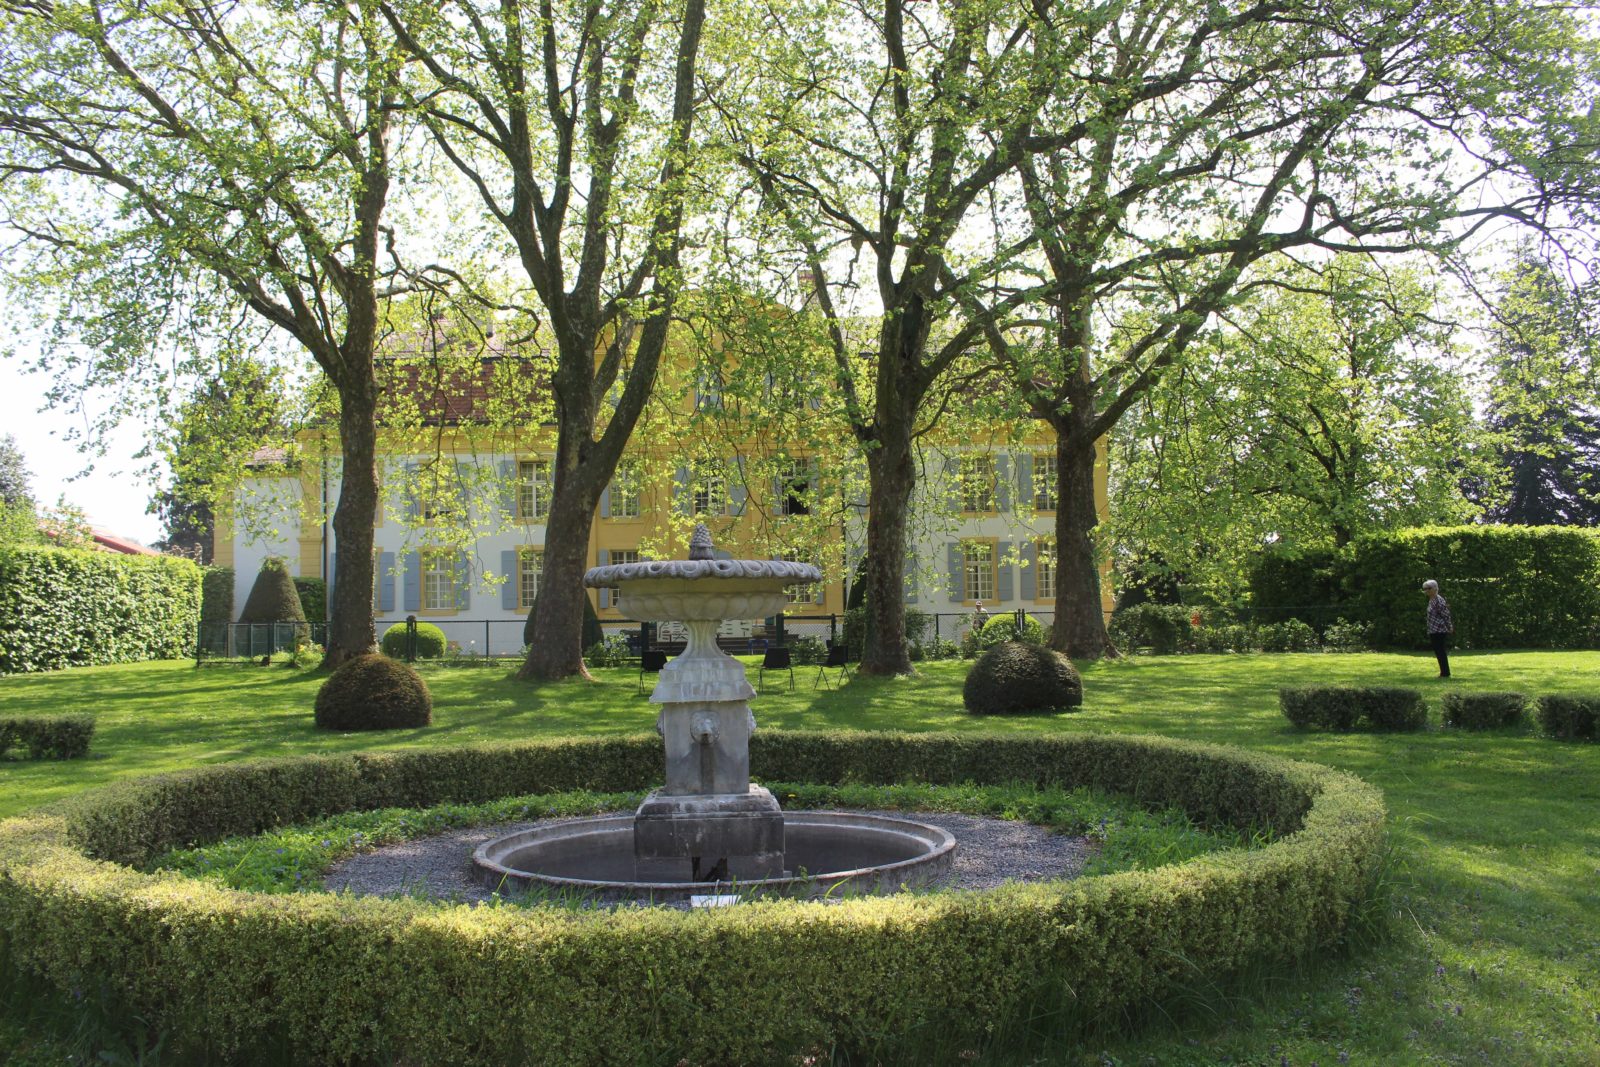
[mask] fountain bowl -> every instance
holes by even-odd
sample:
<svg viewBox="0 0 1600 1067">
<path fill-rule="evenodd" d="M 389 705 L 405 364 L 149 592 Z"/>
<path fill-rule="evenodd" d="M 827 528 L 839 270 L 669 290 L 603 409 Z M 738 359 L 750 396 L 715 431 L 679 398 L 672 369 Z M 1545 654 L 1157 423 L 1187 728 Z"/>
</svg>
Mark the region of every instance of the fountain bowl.
<svg viewBox="0 0 1600 1067">
<path fill-rule="evenodd" d="M 954 858 L 956 839 L 945 830 L 909 820 L 861 813 L 800 811 L 784 813 L 785 877 L 713 882 L 645 881 L 635 879 L 634 815 L 620 815 L 561 820 L 510 833 L 486 842 L 474 850 L 473 862 L 489 889 L 542 892 L 600 903 L 643 902 L 662 904 L 689 902 L 693 897 L 734 895 L 742 899 L 766 896 L 810 898 L 890 893 L 935 882 L 949 870 Z"/>
</svg>

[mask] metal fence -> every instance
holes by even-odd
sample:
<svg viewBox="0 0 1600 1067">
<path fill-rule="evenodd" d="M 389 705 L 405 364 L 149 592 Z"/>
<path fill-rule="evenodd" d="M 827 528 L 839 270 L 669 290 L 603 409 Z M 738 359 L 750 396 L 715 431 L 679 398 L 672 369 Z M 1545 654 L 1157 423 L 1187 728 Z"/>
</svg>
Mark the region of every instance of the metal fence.
<svg viewBox="0 0 1600 1067">
<path fill-rule="evenodd" d="M 327 624 L 323 622 L 280 621 L 259 623 L 200 623 L 197 630 L 196 665 L 221 664 L 267 659 L 308 645 L 325 643 Z"/>
</svg>

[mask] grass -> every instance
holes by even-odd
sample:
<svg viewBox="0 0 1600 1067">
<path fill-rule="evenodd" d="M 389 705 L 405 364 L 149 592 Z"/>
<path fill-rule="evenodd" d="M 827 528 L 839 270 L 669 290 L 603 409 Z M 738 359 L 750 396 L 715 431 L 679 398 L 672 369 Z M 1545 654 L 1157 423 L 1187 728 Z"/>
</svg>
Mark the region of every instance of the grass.
<svg viewBox="0 0 1600 1067">
<path fill-rule="evenodd" d="M 1341 767 L 1376 783 L 1387 795 L 1396 850 L 1385 880 L 1383 936 L 1366 935 L 1352 951 L 1252 976 L 1224 988 L 1202 989 L 1126 1034 L 1115 1027 L 1062 1048 L 1049 1033 L 1012 1035 L 1011 1050 L 979 1061 L 1099 1064 L 1600 1064 L 1600 745 L 1556 743 L 1519 728 L 1479 733 L 1438 729 L 1437 696 L 1446 689 L 1600 693 L 1600 652 L 1482 652 L 1453 656 L 1456 679 L 1438 683 L 1429 656 L 1374 654 L 1140 658 L 1084 667 L 1086 705 L 1079 715 L 976 720 L 960 710 L 963 663 L 937 663 L 911 679 L 857 679 L 838 691 L 810 691 L 813 672 L 798 670 L 796 691 L 770 683 L 755 707 L 760 724 L 790 728 L 1150 732 L 1237 745 Z M 599 682 L 522 687 L 494 668 L 424 670 L 436 698 L 433 727 L 376 735 L 323 735 L 312 729 L 309 710 L 320 676 L 284 668 L 195 669 L 185 664 L 159 663 L 0 679 L 0 713 L 92 711 L 99 723 L 90 759 L 0 765 L 0 814 L 10 814 L 114 779 L 240 758 L 648 730 L 655 716 L 629 671 L 601 671 Z M 1289 727 L 1276 708 L 1279 685 L 1417 685 L 1435 705 L 1432 730 L 1406 735 L 1300 733 Z M 14 979 L 0 991 L 0 1061 L 59 1064 L 97 1040 L 82 1020 L 91 1008 L 51 1008 Z"/>
</svg>

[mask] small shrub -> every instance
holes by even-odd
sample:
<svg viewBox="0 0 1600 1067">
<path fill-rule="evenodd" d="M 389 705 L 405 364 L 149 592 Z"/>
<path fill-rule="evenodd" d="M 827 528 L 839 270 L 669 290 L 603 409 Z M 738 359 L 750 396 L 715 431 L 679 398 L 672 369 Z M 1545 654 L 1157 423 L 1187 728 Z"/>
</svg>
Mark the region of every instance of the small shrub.
<svg viewBox="0 0 1600 1067">
<path fill-rule="evenodd" d="M 583 655 L 587 666 L 596 668 L 619 667 L 626 665 L 630 652 L 626 637 L 620 634 L 607 635 L 604 640 L 589 647 Z"/>
<path fill-rule="evenodd" d="M 825 662 L 827 653 L 826 644 L 821 638 L 810 636 L 800 636 L 788 642 L 794 664 L 802 666 L 819 665 Z"/>
<path fill-rule="evenodd" d="M 1514 725 L 1522 720 L 1526 699 L 1523 694 L 1514 692 L 1472 692 L 1448 691 L 1441 699 L 1441 719 L 1445 726 L 1476 730 L 1491 729 Z"/>
<path fill-rule="evenodd" d="M 1260 626 L 1257 631 L 1257 641 L 1262 651 L 1271 653 L 1315 651 L 1319 647 L 1316 634 L 1312 627 L 1300 619 L 1289 619 L 1284 621 Z"/>
<path fill-rule="evenodd" d="M 438 626 L 420 621 L 416 628 L 416 656 L 420 659 L 438 659 L 444 656 L 447 643 L 444 633 Z M 397 623 L 385 631 L 380 643 L 381 651 L 392 659 L 401 659 L 405 656 L 406 624 Z"/>
<path fill-rule="evenodd" d="M 0 758 L 5 758 L 13 748 L 24 750 L 29 759 L 69 759 L 87 756 L 95 724 L 92 715 L 67 715 L 0 717 Z"/>
<path fill-rule="evenodd" d="M 1081 706 L 1082 684 L 1079 674 L 1066 657 L 1042 645 L 1008 641 L 995 646 L 980 657 L 968 674 L 963 695 L 966 710 L 974 714 L 1000 714 L 1056 710 Z"/>
<path fill-rule="evenodd" d="M 1206 653 L 1238 653 L 1256 651 L 1260 648 L 1256 632 L 1246 624 L 1231 623 L 1218 625 L 1203 625 L 1194 629 L 1189 639 L 1189 647 L 1194 651 Z"/>
<path fill-rule="evenodd" d="M 1303 729 L 1322 729 L 1343 732 L 1363 727 L 1379 731 L 1412 731 L 1421 729 L 1426 723 L 1426 706 L 1418 690 L 1395 687 L 1355 687 L 1310 686 L 1282 688 L 1279 692 L 1280 708 L 1289 722 Z"/>
<path fill-rule="evenodd" d="M 1537 706 L 1538 721 L 1543 732 L 1554 738 L 1564 740 L 1600 740 L 1600 696 L 1586 696 L 1563 694 L 1549 694 L 1539 700 Z"/>
<path fill-rule="evenodd" d="M 319 690 L 315 706 L 315 722 L 319 728 L 342 731 L 411 728 L 428 725 L 431 721 L 431 695 L 421 677 L 408 665 L 383 655 L 372 654 L 353 658 L 336 669 Z"/>
<path fill-rule="evenodd" d="M 960 647 L 963 658 L 974 658 L 1005 642 L 1019 642 L 1032 645 L 1044 645 L 1045 633 L 1042 624 L 1025 613 L 1020 634 L 1012 612 L 989 617 L 981 628 L 970 629 L 963 636 Z"/>
<path fill-rule="evenodd" d="M 294 583 L 305 617 L 309 620 L 322 621 L 327 619 L 327 597 L 328 593 L 326 581 L 319 577 L 296 577 Z"/>
<path fill-rule="evenodd" d="M 1117 610 L 1111 619 L 1109 633 L 1118 646 L 1129 651 L 1148 646 L 1155 655 L 1171 654 L 1192 649 L 1195 626 L 1193 619 L 1198 612 L 1183 605 L 1144 603 Z"/>
<path fill-rule="evenodd" d="M 1364 623 L 1350 621 L 1340 618 L 1329 625 L 1323 634 L 1323 646 L 1326 651 L 1335 652 L 1362 652 L 1371 649 L 1369 629 Z"/>
</svg>

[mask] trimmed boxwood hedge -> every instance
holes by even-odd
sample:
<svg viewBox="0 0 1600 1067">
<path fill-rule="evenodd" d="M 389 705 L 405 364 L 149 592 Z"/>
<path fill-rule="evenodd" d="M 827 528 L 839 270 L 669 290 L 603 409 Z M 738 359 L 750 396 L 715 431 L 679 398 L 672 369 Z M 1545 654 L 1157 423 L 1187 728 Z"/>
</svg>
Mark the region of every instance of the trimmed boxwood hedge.
<svg viewBox="0 0 1600 1067">
<path fill-rule="evenodd" d="M 1538 700 L 1538 719 L 1542 730 L 1551 737 L 1563 740 L 1600 740 L 1600 695 L 1550 694 Z"/>
<path fill-rule="evenodd" d="M 1279 692 L 1280 709 L 1291 724 L 1304 729 L 1324 729 L 1342 732 L 1362 728 L 1380 731 L 1415 731 L 1424 728 L 1427 720 L 1427 706 L 1418 690 L 1398 687 L 1303 686 L 1282 688 Z"/>
<path fill-rule="evenodd" d="M 1179 805 L 1197 819 L 1272 830 L 1277 839 L 1261 849 L 1222 851 L 1160 870 L 956 893 L 813 902 L 774 901 L 706 911 L 485 908 L 324 894 L 258 895 L 132 868 L 166 849 L 357 809 L 478 801 L 532 791 L 644 789 L 660 777 L 660 739 L 647 736 L 316 757 L 214 766 L 107 787 L 0 823 L 0 932 L 14 961 L 67 990 L 101 990 L 184 1045 L 217 1060 L 237 1059 L 266 1039 L 290 1044 L 300 1062 L 401 1059 L 410 1064 L 770 1062 L 806 1047 L 869 1048 L 933 1023 L 978 1041 L 989 1025 L 1052 999 L 1050 1006 L 1088 1019 L 1172 989 L 1176 983 L 1312 952 L 1341 938 L 1350 911 L 1370 891 L 1383 848 L 1385 811 L 1378 790 L 1342 772 L 1227 748 L 1134 736 L 1009 737 L 762 732 L 752 742 L 753 771 L 797 781 L 1051 782 L 1108 789 L 1150 806 Z"/>
<path fill-rule="evenodd" d="M 1522 721 L 1526 702 L 1524 694 L 1516 692 L 1476 692 L 1448 691 L 1440 700 L 1441 720 L 1445 726 L 1476 730 L 1483 730 L 1512 726 Z"/>
<path fill-rule="evenodd" d="M 12 749 L 22 749 L 30 759 L 70 759 L 85 756 L 88 752 L 95 725 L 93 716 L 82 714 L 36 716 L 0 716 L 0 758 L 6 757 Z"/>
</svg>

